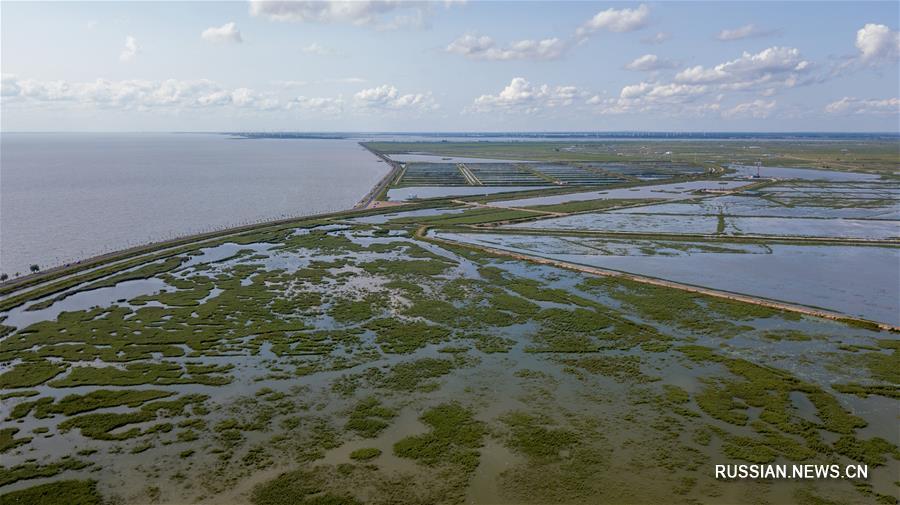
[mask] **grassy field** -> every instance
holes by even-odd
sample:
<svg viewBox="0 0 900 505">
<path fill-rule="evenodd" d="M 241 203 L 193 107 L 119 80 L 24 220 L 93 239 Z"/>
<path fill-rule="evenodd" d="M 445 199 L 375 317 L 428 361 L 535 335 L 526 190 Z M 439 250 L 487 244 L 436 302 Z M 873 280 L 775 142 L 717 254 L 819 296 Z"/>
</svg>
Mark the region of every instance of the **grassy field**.
<svg viewBox="0 0 900 505">
<path fill-rule="evenodd" d="M 760 161 L 767 166 L 807 167 L 843 171 L 859 171 L 895 177 L 900 169 L 900 144 L 890 141 L 790 141 L 663 141 L 651 140 L 611 141 L 582 142 L 373 142 L 367 144 L 370 148 L 388 154 L 423 152 L 443 156 L 475 157 L 543 161 L 654 162 L 680 162 L 702 167 L 723 166 L 732 162 L 751 164 Z"/>
</svg>

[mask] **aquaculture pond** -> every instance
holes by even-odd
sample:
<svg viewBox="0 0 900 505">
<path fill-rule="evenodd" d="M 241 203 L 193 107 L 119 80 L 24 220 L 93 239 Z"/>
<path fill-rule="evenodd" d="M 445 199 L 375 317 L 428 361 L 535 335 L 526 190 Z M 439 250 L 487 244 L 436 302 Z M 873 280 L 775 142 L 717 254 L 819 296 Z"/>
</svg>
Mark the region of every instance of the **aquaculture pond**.
<svg viewBox="0 0 900 505">
<path fill-rule="evenodd" d="M 0 383 L 2 399 L 0 499 L 3 503 L 250 503 L 254 504 L 537 503 L 884 503 L 896 496 L 900 454 L 896 420 L 900 366 L 897 335 L 865 324 L 831 321 L 681 290 L 543 266 L 420 236 L 419 226 L 436 215 L 406 213 L 382 223 L 341 220 L 282 225 L 178 249 L 117 272 L 16 303 L 3 314 Z M 716 481 L 713 465 L 738 462 L 862 463 L 870 466 L 869 480 Z M 649 244 L 644 260 L 725 257 L 705 245 Z M 739 245 L 732 257 L 779 259 L 761 246 Z M 641 245 L 620 241 L 580 245 L 630 251 Z M 877 281 L 856 270 L 842 277 L 841 289 L 853 289 L 852 279 Z M 880 253 L 896 259 L 895 251 L 865 247 L 867 263 Z M 436 232 L 440 238 L 467 241 L 469 235 Z M 813 250 L 801 254 L 796 265 L 810 264 Z M 762 272 L 761 262 L 745 271 Z"/>
<path fill-rule="evenodd" d="M 879 175 L 850 172 L 845 172 L 804 168 L 773 166 L 761 166 L 757 172 L 757 167 L 744 165 L 732 165 L 729 167 L 741 175 L 752 176 L 758 175 L 763 178 L 792 179 L 817 180 L 824 181 L 873 181 L 881 179 Z"/>
<path fill-rule="evenodd" d="M 610 212 L 579 214 L 509 225 L 510 228 L 528 228 L 550 230 L 579 230 L 639 233 L 692 234 L 710 234 L 768 236 L 854 238 L 870 239 L 900 239 L 900 221 L 834 218 L 830 219 L 789 217 L 743 217 L 727 215 L 723 212 L 718 215 L 686 215 L 647 213 L 618 213 Z"/>
<path fill-rule="evenodd" d="M 539 257 L 632 273 L 694 285 L 825 309 L 900 326 L 900 265 L 897 246 L 806 245 L 769 243 L 740 244 L 698 242 L 633 240 L 629 241 L 579 237 L 478 233 L 436 232 L 437 237 Z"/>
<path fill-rule="evenodd" d="M 510 207 L 522 207 L 557 204 L 598 199 L 651 199 L 674 200 L 691 198 L 696 196 L 695 191 L 712 190 L 732 190 L 752 183 L 745 180 L 707 180 L 703 181 L 689 181 L 680 183 L 660 184 L 613 189 L 601 191 L 578 192 L 560 195 L 542 196 L 502 201 L 502 205 Z"/>
</svg>

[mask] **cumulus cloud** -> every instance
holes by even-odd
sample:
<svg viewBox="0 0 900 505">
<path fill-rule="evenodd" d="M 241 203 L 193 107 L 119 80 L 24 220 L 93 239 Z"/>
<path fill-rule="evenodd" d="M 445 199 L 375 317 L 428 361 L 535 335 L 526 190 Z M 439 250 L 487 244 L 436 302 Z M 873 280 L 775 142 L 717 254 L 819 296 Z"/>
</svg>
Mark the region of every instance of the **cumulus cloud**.
<svg viewBox="0 0 900 505">
<path fill-rule="evenodd" d="M 447 52 L 459 54 L 473 59 L 494 60 L 553 60 L 562 56 L 566 48 L 566 44 L 558 38 L 551 38 L 540 40 L 522 40 L 514 42 L 506 47 L 499 47 L 491 37 L 466 34 L 449 44 L 446 48 Z"/>
<path fill-rule="evenodd" d="M 776 100 L 767 101 L 759 99 L 749 102 L 741 103 L 722 112 L 722 116 L 726 118 L 748 118 L 761 119 L 768 118 L 776 108 Z"/>
<path fill-rule="evenodd" d="M 723 41 L 732 41 L 753 38 L 763 37 L 777 33 L 777 30 L 768 29 L 768 30 L 760 28 L 753 24 L 748 24 L 738 28 L 732 29 L 723 29 L 716 35 L 716 39 Z"/>
<path fill-rule="evenodd" d="M 646 4 L 642 4 L 635 9 L 629 8 L 617 9 L 611 8 L 601 11 L 577 29 L 575 34 L 579 37 L 583 37 L 598 31 L 623 32 L 628 32 L 640 29 L 647 25 L 650 11 Z"/>
<path fill-rule="evenodd" d="M 595 112 L 603 114 L 648 113 L 663 114 L 698 115 L 719 110 L 722 97 L 718 95 L 710 101 L 711 88 L 707 85 L 651 82 L 641 82 L 636 84 L 624 86 L 617 97 L 608 98 L 598 95 L 591 97 L 587 103 L 592 106 Z"/>
<path fill-rule="evenodd" d="M 279 106 L 278 98 L 246 88 L 226 89 L 209 80 L 179 80 L 171 79 L 159 81 L 137 80 L 112 81 L 103 79 L 88 82 L 46 81 L 31 79 L 21 79 L 15 76 L 3 75 L 2 91 L 4 102 L 24 102 L 39 105 L 51 105 L 133 110 L 199 108 L 230 106 L 263 110 L 271 110 Z"/>
<path fill-rule="evenodd" d="M 671 38 L 671 34 L 664 32 L 658 32 L 651 36 L 642 38 L 641 43 L 655 45 L 660 44 Z"/>
<path fill-rule="evenodd" d="M 514 77 L 508 85 L 496 95 L 485 94 L 478 97 L 467 111 L 474 112 L 488 112 L 495 111 L 524 113 L 529 114 L 564 106 L 570 106 L 586 96 L 586 93 L 573 86 L 532 85 L 523 77 Z"/>
<path fill-rule="evenodd" d="M 135 38 L 129 35 L 126 38 L 124 46 L 120 53 L 120 60 L 124 62 L 128 62 L 134 60 L 136 56 L 140 51 L 140 47 L 139 47 Z"/>
<path fill-rule="evenodd" d="M 896 63 L 900 53 L 900 32 L 891 30 L 890 28 L 882 24 L 869 23 L 857 31 L 856 42 L 855 44 L 863 61 L 871 63 L 878 62 L 883 62 Z"/>
<path fill-rule="evenodd" d="M 625 65 L 624 69 L 635 71 L 653 71 L 675 67 L 674 64 L 668 60 L 662 59 L 653 54 L 646 54 L 637 58 L 631 62 Z"/>
<path fill-rule="evenodd" d="M 698 84 L 719 84 L 723 89 L 740 90 L 777 86 L 792 87 L 796 85 L 804 74 L 809 72 L 811 64 L 802 58 L 798 49 L 774 46 L 755 54 L 744 52 L 741 57 L 709 68 L 700 65 L 688 68 L 675 75 L 675 82 Z"/>
<path fill-rule="evenodd" d="M 365 109 L 398 110 L 426 111 L 439 109 L 438 105 L 434 100 L 430 92 L 425 93 L 401 94 L 396 87 L 389 85 L 382 85 L 377 87 L 365 89 L 358 92 L 354 95 L 354 99 L 358 107 Z"/>
<path fill-rule="evenodd" d="M 242 43 L 242 39 L 241 34 L 234 22 L 229 22 L 219 27 L 210 27 L 206 29 L 201 33 L 201 37 L 208 42 L 219 43 Z"/>
<path fill-rule="evenodd" d="M 840 115 L 865 115 L 869 114 L 874 115 L 900 115 L 900 98 L 874 99 L 862 99 L 851 97 L 844 97 L 839 100 L 829 103 L 825 108 L 826 113 Z"/>
</svg>

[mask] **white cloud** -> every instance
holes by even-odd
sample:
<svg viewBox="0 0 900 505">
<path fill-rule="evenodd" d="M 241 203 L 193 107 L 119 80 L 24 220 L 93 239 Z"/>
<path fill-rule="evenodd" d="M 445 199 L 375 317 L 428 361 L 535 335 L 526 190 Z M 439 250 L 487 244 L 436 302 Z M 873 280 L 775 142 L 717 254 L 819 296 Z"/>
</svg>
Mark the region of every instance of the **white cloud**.
<svg viewBox="0 0 900 505">
<path fill-rule="evenodd" d="M 862 99 L 851 97 L 844 97 L 839 100 L 830 103 L 825 107 L 825 111 L 830 114 L 844 115 L 855 114 L 864 115 L 868 114 L 875 115 L 900 115 L 900 98 L 874 99 Z"/>
<path fill-rule="evenodd" d="M 4 75 L 2 85 L 3 101 L 25 102 L 37 105 L 49 105 L 134 110 L 201 108 L 228 106 L 266 110 L 271 110 L 280 106 L 276 97 L 246 88 L 226 89 L 211 81 L 203 79 L 186 81 L 171 79 L 161 81 L 131 80 L 112 81 L 103 79 L 87 82 L 51 81 L 41 81 L 33 79 L 20 79 L 15 76 Z"/>
<path fill-rule="evenodd" d="M 732 29 L 722 29 L 716 36 L 716 38 L 721 41 L 731 41 L 768 36 L 777 33 L 777 30 L 769 30 L 761 29 L 753 24 L 748 24 L 738 28 Z"/>
<path fill-rule="evenodd" d="M 347 23 L 358 26 L 370 26 L 382 30 L 393 30 L 412 27 L 417 28 L 426 26 L 426 14 L 434 6 L 428 2 L 395 0 L 250 0 L 250 13 L 255 16 L 262 16 L 274 21 L 310 23 Z M 447 2 L 446 7 L 457 2 Z"/>
<path fill-rule="evenodd" d="M 598 13 L 576 30 L 576 35 L 582 37 L 598 31 L 604 30 L 612 32 L 628 32 L 640 29 L 647 25 L 650 9 L 644 4 L 642 4 L 634 9 L 628 8 L 618 9 L 610 8 Z"/>
<path fill-rule="evenodd" d="M 776 100 L 767 101 L 758 99 L 753 101 L 739 104 L 722 112 L 722 116 L 726 118 L 737 118 L 746 117 L 758 119 L 768 118 L 776 108 Z"/>
<path fill-rule="evenodd" d="M 234 22 L 229 22 L 219 27 L 210 27 L 206 29 L 201 33 L 201 37 L 208 42 L 219 43 L 224 43 L 228 42 L 235 43 L 242 43 L 243 41 L 239 30 Z"/>
<path fill-rule="evenodd" d="M 438 105 L 434 100 L 430 92 L 413 94 L 401 94 L 396 87 L 388 85 L 382 85 L 377 87 L 361 90 L 354 95 L 355 103 L 362 109 L 405 110 L 426 111 L 439 109 Z"/>
<path fill-rule="evenodd" d="M 598 95 L 588 100 L 588 104 L 594 106 L 594 111 L 605 114 L 644 113 L 658 113 L 692 115 L 704 114 L 711 111 L 718 111 L 721 97 L 714 97 L 713 102 L 708 100 L 712 90 L 708 85 L 648 82 L 642 82 L 634 85 L 623 86 L 617 98 L 604 98 Z"/>
<path fill-rule="evenodd" d="M 651 36 L 640 39 L 642 43 L 649 44 L 653 45 L 660 44 L 671 38 L 671 34 L 664 32 L 658 32 Z"/>
<path fill-rule="evenodd" d="M 624 69 L 635 71 L 654 71 L 668 68 L 672 68 L 674 64 L 668 60 L 662 59 L 653 54 L 646 54 L 637 58 L 631 62 L 625 65 Z"/>
<path fill-rule="evenodd" d="M 522 40 L 512 43 L 506 47 L 498 47 L 492 37 L 466 34 L 449 44 L 446 48 L 447 52 L 459 54 L 473 59 L 496 60 L 551 60 L 559 58 L 565 52 L 566 44 L 558 38 L 551 38 L 540 40 Z"/>
<path fill-rule="evenodd" d="M 698 84 L 719 84 L 723 89 L 738 90 L 747 90 L 759 87 L 771 87 L 776 86 L 793 87 L 798 83 L 800 78 L 810 70 L 811 64 L 802 58 L 798 49 L 774 46 L 755 54 L 744 52 L 741 57 L 709 68 L 699 65 L 685 69 L 675 76 L 675 82 Z"/>
<path fill-rule="evenodd" d="M 900 53 L 900 32 L 891 30 L 887 25 L 869 23 L 857 31 L 856 42 L 856 46 L 860 52 L 860 55 L 863 61 L 868 62 L 884 61 L 890 63 L 896 63 Z"/>
<path fill-rule="evenodd" d="M 482 95 L 476 99 L 471 107 L 467 108 L 467 111 L 476 112 L 489 112 L 493 111 L 516 112 L 529 114 L 555 108 L 574 105 L 578 99 L 585 99 L 586 93 L 573 86 L 567 86 L 533 85 L 521 77 L 515 77 L 505 88 L 495 95 Z"/>
<path fill-rule="evenodd" d="M 126 38 L 124 46 L 120 53 L 120 60 L 124 62 L 128 62 L 133 60 L 140 51 L 140 48 L 137 43 L 135 38 L 129 35 Z"/>
<path fill-rule="evenodd" d="M 300 49 L 303 53 L 323 56 L 334 55 L 336 52 L 316 42 L 312 43 Z"/>
</svg>

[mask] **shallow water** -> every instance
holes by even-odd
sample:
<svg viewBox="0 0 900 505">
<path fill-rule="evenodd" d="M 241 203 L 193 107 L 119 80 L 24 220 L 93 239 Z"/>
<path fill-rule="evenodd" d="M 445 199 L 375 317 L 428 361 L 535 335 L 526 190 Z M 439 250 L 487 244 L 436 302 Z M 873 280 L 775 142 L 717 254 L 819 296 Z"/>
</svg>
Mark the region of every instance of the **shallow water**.
<svg viewBox="0 0 900 505">
<path fill-rule="evenodd" d="M 502 234 L 462 233 L 438 233 L 437 237 L 585 265 L 622 271 L 684 283 L 826 309 L 896 325 L 900 324 L 900 264 L 896 248 L 849 246 L 805 246 L 774 244 L 766 246 L 770 252 L 763 254 L 729 253 L 693 253 L 673 255 L 636 256 L 632 255 L 601 255 L 596 253 L 547 251 L 533 237 Z M 579 238 L 568 238 L 575 243 Z"/>
<path fill-rule="evenodd" d="M 900 200 L 887 205 L 867 207 L 844 206 L 842 202 L 834 202 L 834 206 L 781 205 L 769 200 L 748 195 L 729 195 L 704 199 L 692 202 L 663 203 L 655 205 L 628 208 L 608 211 L 612 214 L 640 214 L 713 215 L 723 214 L 729 216 L 764 217 L 852 218 L 861 219 L 871 218 L 900 220 Z"/>
<path fill-rule="evenodd" d="M 713 215 L 686 215 L 619 213 L 585 213 L 509 225 L 503 227 L 554 230 L 582 230 L 641 233 L 696 234 L 716 235 L 720 219 Z M 763 217 L 737 217 L 729 216 L 723 218 L 724 225 L 723 235 L 747 235 L 851 238 L 874 239 L 891 239 L 900 236 L 900 227 L 896 221 L 882 220 Z M 650 212 L 654 207 L 647 207 L 645 211 Z"/>
<path fill-rule="evenodd" d="M 15 272 L 27 273 L 30 263 L 45 268 L 148 242 L 263 220 L 349 209 L 387 173 L 389 167 L 352 140 L 288 139 L 241 139 L 209 134 L 34 134 L 4 133 L 0 142 L 2 187 L 0 193 L 0 271 L 13 276 Z"/>
<path fill-rule="evenodd" d="M 680 183 L 664 184 L 585 192 L 501 201 L 496 204 L 511 207 L 518 207 L 556 204 L 570 202 L 600 199 L 660 199 L 669 200 L 684 199 L 694 197 L 693 192 L 699 190 L 715 190 L 734 189 L 749 184 L 747 181 L 716 180 L 714 181 L 692 181 Z"/>
<path fill-rule="evenodd" d="M 760 178 L 798 179 L 813 180 L 842 181 L 872 181 L 881 179 L 878 175 L 848 172 L 842 172 L 804 168 L 774 167 L 766 166 L 759 169 Z M 739 175 L 752 176 L 756 176 L 757 170 L 754 166 L 733 165 L 729 168 L 735 169 Z"/>
</svg>

